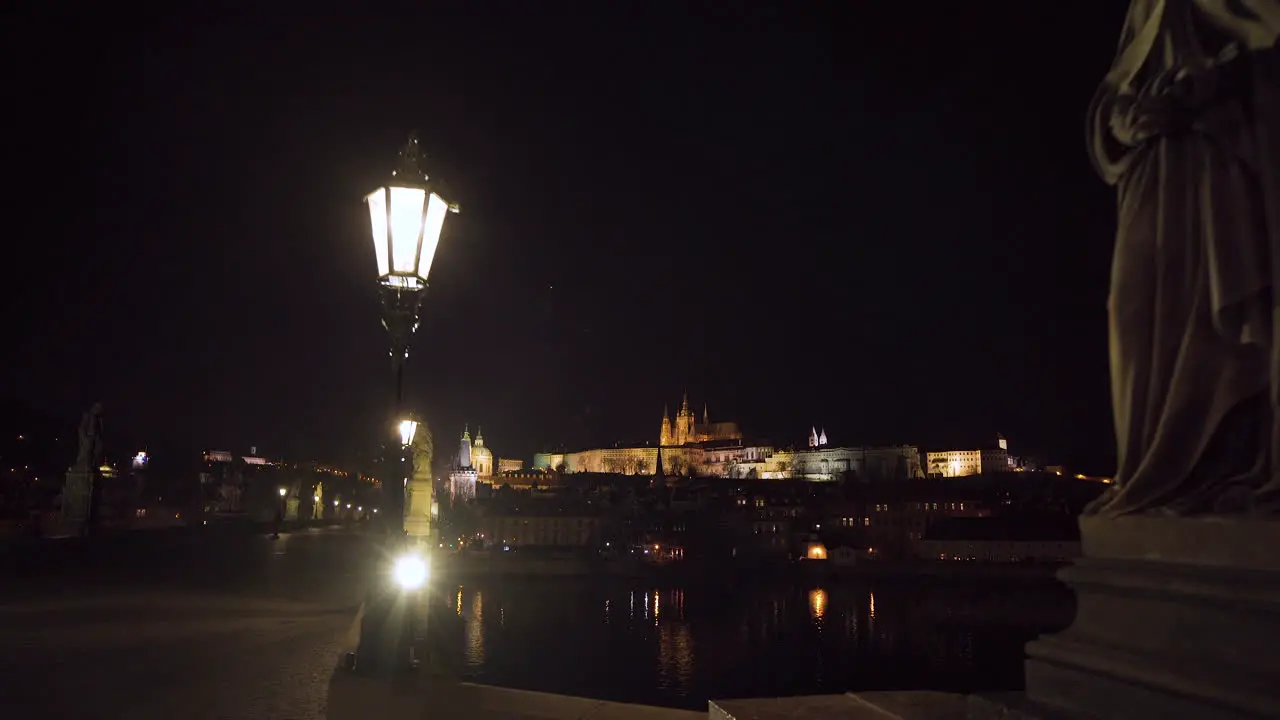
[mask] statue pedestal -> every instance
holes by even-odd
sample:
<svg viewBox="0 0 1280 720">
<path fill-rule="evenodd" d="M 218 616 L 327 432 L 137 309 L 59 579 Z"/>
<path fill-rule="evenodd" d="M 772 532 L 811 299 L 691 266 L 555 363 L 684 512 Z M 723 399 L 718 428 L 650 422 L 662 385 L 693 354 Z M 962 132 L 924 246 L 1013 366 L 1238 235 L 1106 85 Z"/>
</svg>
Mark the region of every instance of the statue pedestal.
<svg viewBox="0 0 1280 720">
<path fill-rule="evenodd" d="M 1026 696 L 1031 703 L 1072 717 L 1218 720 L 1280 716 L 1280 580 L 1280 522 L 1235 518 L 1081 517 L 1083 558 L 1058 576 L 1077 593 L 1077 615 L 1072 625 L 1062 632 L 1030 642 L 1027 647 Z"/>
<path fill-rule="evenodd" d="M 90 518 L 94 486 L 96 479 L 96 471 L 72 469 L 67 472 L 61 496 L 60 526 L 56 534 L 78 536 L 85 533 Z"/>
</svg>

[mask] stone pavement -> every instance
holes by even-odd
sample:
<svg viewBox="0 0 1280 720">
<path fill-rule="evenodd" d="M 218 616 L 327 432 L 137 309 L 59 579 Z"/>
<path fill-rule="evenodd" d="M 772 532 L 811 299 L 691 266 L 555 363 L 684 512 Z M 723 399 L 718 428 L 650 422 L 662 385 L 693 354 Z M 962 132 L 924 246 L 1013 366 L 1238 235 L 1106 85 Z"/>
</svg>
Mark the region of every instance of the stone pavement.
<svg viewBox="0 0 1280 720">
<path fill-rule="evenodd" d="M 391 678 L 364 677 L 338 670 L 331 681 L 327 717 L 331 720 L 364 720 L 368 718 L 382 718 L 386 720 L 535 720 L 697 720 L 707 718 L 707 713 L 613 702 L 457 682 L 446 678 L 417 673 Z"/>
<path fill-rule="evenodd" d="M 1059 716 L 1038 712 L 1020 712 L 1014 704 L 971 696 L 938 692 L 873 692 L 778 698 L 719 700 L 710 702 L 708 712 L 703 712 L 593 700 L 584 698 L 458 682 L 445 677 L 411 673 L 394 679 L 365 677 L 338 670 L 330 685 L 328 719 L 333 720 L 362 720 L 369 717 L 390 720 L 692 720 L 706 718 L 714 720 L 1059 720 Z"/>
<path fill-rule="evenodd" d="M 1006 716 L 998 714 L 989 714 L 985 708 L 975 706 L 970 699 L 960 694 L 925 691 L 902 692 L 868 692 L 777 698 L 719 700 L 710 702 L 708 717 L 712 720 L 982 720 Z"/>
</svg>

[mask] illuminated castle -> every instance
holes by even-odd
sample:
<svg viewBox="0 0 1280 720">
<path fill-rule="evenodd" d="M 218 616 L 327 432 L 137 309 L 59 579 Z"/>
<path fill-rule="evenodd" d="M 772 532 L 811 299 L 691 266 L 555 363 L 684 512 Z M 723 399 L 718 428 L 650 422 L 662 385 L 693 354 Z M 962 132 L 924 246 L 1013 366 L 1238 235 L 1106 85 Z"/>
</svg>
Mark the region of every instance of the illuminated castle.
<svg viewBox="0 0 1280 720">
<path fill-rule="evenodd" d="M 690 410 L 687 393 L 683 397 L 681 408 L 675 417 L 673 422 L 664 407 L 659 440 L 659 446 L 673 447 L 725 440 L 741 440 L 743 436 L 737 424 L 733 422 L 710 423 L 707 408 L 705 404 L 701 423 L 696 422 L 696 418 Z"/>
</svg>

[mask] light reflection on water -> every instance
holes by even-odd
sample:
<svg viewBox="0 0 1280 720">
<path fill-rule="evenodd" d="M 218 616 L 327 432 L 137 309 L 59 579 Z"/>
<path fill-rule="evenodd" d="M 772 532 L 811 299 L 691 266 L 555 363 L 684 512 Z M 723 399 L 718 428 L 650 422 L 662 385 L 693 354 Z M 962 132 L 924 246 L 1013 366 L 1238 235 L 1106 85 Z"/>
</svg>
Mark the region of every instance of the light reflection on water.
<svg viewBox="0 0 1280 720">
<path fill-rule="evenodd" d="M 478 588 L 472 591 L 467 611 L 464 615 L 466 643 L 464 655 L 467 665 L 473 667 L 482 667 L 485 662 L 486 649 L 483 607 L 483 593 Z"/>
<path fill-rule="evenodd" d="M 1071 595 L 1058 585 L 1004 587 L 888 586 L 871 591 L 866 585 L 832 583 L 816 586 L 703 585 L 684 587 L 629 586 L 605 580 L 494 580 L 457 587 L 441 594 L 432 635 L 444 658 L 472 681 L 620 700 L 700 708 L 710 698 L 826 693 L 865 689 L 934 689 L 964 692 L 1019 689 L 1024 643 L 1039 634 L 1056 630 L 1071 619 Z"/>
<path fill-rule="evenodd" d="M 814 619 L 816 627 L 821 628 L 821 621 L 825 613 L 828 598 L 826 592 L 820 588 L 815 588 L 809 592 L 809 597 L 810 615 Z"/>
</svg>

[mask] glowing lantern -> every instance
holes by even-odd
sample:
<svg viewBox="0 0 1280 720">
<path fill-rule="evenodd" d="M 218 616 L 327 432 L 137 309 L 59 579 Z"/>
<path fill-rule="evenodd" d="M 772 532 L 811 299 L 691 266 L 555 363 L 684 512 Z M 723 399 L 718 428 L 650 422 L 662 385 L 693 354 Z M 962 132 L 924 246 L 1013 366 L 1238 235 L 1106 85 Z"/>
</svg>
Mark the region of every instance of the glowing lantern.
<svg viewBox="0 0 1280 720">
<path fill-rule="evenodd" d="M 399 430 L 402 446 L 408 446 L 412 444 L 418 424 L 415 420 L 407 419 L 399 423 Z"/>
<path fill-rule="evenodd" d="M 400 168 L 393 172 L 391 182 L 373 192 L 364 198 L 369 209 L 379 280 L 386 287 L 413 290 L 425 288 L 447 212 L 458 212 L 458 206 L 449 204 L 428 186 L 428 178 L 418 166 L 418 139 L 412 136 L 401 154 L 402 160 Z"/>
</svg>

